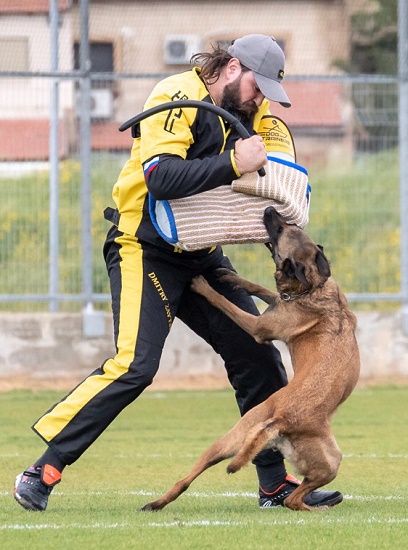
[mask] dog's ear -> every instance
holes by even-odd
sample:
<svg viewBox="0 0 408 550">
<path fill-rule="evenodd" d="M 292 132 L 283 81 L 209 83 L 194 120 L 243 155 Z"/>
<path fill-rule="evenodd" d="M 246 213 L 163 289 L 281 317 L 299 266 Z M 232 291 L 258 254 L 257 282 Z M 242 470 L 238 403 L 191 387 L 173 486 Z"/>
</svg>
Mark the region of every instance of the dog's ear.
<svg viewBox="0 0 408 550">
<path fill-rule="evenodd" d="M 310 285 L 306 278 L 305 273 L 305 268 L 304 264 L 295 261 L 290 259 L 291 258 L 286 258 L 282 265 L 282 270 L 287 277 L 299 280 L 305 287 L 309 287 Z"/>
<path fill-rule="evenodd" d="M 310 283 L 307 280 L 305 274 L 305 267 L 303 264 L 295 262 L 295 275 L 298 280 L 306 287 L 310 287 Z"/>
<path fill-rule="evenodd" d="M 331 271 L 329 263 L 326 257 L 323 252 L 323 248 L 319 244 L 318 246 L 319 250 L 316 254 L 315 260 L 319 274 L 323 277 L 328 278 L 331 276 Z"/>
</svg>

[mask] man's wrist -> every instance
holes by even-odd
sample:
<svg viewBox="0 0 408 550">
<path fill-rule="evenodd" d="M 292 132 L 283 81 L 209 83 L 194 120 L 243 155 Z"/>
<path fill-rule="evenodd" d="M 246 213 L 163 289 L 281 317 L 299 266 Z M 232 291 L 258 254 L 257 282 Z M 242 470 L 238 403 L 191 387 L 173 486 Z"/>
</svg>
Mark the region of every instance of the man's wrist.
<svg viewBox="0 0 408 550">
<path fill-rule="evenodd" d="M 241 177 L 242 175 L 238 169 L 236 162 L 235 155 L 235 151 L 233 148 L 230 152 L 231 163 L 235 173 L 237 177 Z"/>
</svg>

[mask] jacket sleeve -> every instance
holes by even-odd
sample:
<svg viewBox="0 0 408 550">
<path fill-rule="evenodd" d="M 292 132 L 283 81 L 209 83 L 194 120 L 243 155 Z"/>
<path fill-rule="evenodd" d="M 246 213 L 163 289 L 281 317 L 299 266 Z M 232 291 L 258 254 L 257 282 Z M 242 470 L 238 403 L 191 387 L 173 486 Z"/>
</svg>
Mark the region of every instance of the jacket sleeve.
<svg viewBox="0 0 408 550">
<path fill-rule="evenodd" d="M 144 164 L 145 181 L 148 189 L 154 198 L 161 200 L 165 200 L 185 197 L 206 191 L 230 183 L 240 175 L 235 165 L 234 150 L 228 150 L 218 155 L 201 159 L 186 160 L 176 155 L 163 154 L 152 159 Z"/>
<path fill-rule="evenodd" d="M 223 137 L 218 136 L 219 143 L 214 148 L 214 155 L 208 154 L 204 156 L 188 154 L 194 143 L 193 127 L 196 123 L 197 109 L 182 109 L 177 106 L 177 101 L 174 101 L 174 109 L 159 112 L 141 121 L 140 126 L 140 160 L 142 164 L 146 186 L 155 199 L 161 200 L 185 197 L 215 188 L 222 185 L 229 184 L 241 175 L 236 166 L 233 147 L 226 147 L 222 142 Z M 165 79 L 154 91 L 146 103 L 145 108 L 149 108 L 171 100 L 174 95 Z M 194 97 L 196 82 L 193 89 L 182 93 L 187 97 Z"/>
</svg>

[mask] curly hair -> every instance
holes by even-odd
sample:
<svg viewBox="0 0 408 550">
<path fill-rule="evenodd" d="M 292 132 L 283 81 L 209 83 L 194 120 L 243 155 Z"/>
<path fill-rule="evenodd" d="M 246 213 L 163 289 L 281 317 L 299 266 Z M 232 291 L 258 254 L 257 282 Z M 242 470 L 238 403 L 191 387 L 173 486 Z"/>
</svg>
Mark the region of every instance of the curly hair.
<svg viewBox="0 0 408 550">
<path fill-rule="evenodd" d="M 191 58 L 190 63 L 194 64 L 200 67 L 201 71 L 200 75 L 203 80 L 215 82 L 219 79 L 222 69 L 226 66 L 232 57 L 223 46 L 217 43 L 216 45 L 212 44 L 211 46 L 213 51 L 194 54 Z M 242 70 L 248 72 L 248 68 L 241 64 Z"/>
</svg>

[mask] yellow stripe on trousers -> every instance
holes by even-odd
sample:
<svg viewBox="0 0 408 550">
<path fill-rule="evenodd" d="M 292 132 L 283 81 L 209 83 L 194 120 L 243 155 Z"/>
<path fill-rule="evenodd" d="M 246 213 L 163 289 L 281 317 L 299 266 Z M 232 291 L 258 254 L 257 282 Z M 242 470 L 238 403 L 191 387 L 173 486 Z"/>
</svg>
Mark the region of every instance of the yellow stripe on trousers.
<svg viewBox="0 0 408 550">
<path fill-rule="evenodd" d="M 65 400 L 60 402 L 48 413 L 41 417 L 33 427 L 47 442 L 52 441 L 86 405 L 93 398 L 128 371 L 130 365 L 134 358 L 136 338 L 138 330 L 140 315 L 143 275 L 142 249 L 136 238 L 125 234 L 115 240 L 122 246 L 120 250 L 121 262 L 121 280 L 122 284 L 120 304 L 120 327 L 117 345 L 118 353 L 113 359 L 109 359 L 103 366 L 104 374 L 91 376 L 87 378 L 68 395 Z"/>
</svg>

